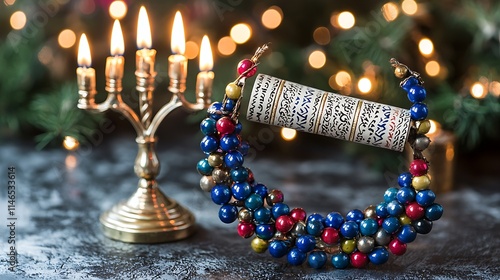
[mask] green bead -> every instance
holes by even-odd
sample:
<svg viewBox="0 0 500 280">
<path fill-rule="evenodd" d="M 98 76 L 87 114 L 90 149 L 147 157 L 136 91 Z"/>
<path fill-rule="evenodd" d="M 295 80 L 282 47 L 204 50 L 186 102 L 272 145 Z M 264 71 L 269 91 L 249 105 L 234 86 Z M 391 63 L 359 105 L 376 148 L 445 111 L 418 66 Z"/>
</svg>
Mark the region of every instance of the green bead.
<svg viewBox="0 0 500 280">
<path fill-rule="evenodd" d="M 399 217 L 399 222 L 400 220 L 401 225 L 406 225 L 411 224 L 412 220 L 405 214 L 401 214 Z"/>
<path fill-rule="evenodd" d="M 229 83 L 226 87 L 225 92 L 228 98 L 233 99 L 239 99 L 239 98 L 241 95 L 241 88 L 237 85 L 234 83 Z"/>
<path fill-rule="evenodd" d="M 264 240 L 257 237 L 252 240 L 251 245 L 252 249 L 257 253 L 263 253 L 267 250 L 268 246 L 268 242 Z"/>
<path fill-rule="evenodd" d="M 356 241 L 353 239 L 347 239 L 343 240 L 341 245 L 342 251 L 348 254 L 352 253 L 355 250 L 356 246 Z"/>
</svg>

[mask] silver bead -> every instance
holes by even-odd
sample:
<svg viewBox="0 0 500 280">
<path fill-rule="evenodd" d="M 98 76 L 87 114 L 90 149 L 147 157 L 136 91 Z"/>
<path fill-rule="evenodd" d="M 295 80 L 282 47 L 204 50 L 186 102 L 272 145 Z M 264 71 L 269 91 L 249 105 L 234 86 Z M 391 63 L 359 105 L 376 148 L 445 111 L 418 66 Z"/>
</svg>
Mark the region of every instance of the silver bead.
<svg viewBox="0 0 500 280">
<path fill-rule="evenodd" d="M 294 226 L 291 231 L 291 235 L 294 237 L 299 237 L 305 234 L 306 232 L 306 226 L 305 222 L 301 221 L 298 221 Z"/>
<path fill-rule="evenodd" d="M 248 223 L 252 221 L 253 218 L 252 213 L 252 212 L 245 208 L 242 208 L 238 213 L 238 218 L 240 222 L 244 222 Z"/>
<path fill-rule="evenodd" d="M 376 206 L 372 205 L 371 205 L 364 210 L 364 214 L 365 218 L 368 218 L 377 219 L 376 208 Z"/>
<path fill-rule="evenodd" d="M 215 183 L 212 177 L 213 176 L 202 176 L 202 177 L 200 180 L 200 187 L 203 191 L 210 192 L 215 185 Z"/>
<path fill-rule="evenodd" d="M 430 139 L 426 136 L 422 135 L 416 138 L 413 146 L 415 150 L 423 151 L 424 150 L 428 147 L 430 143 Z"/>
<path fill-rule="evenodd" d="M 391 235 L 384 230 L 383 228 L 379 228 L 374 237 L 375 237 L 375 242 L 379 245 L 384 246 L 388 245 L 391 240 Z"/>
<path fill-rule="evenodd" d="M 357 248 L 360 252 L 364 253 L 368 253 L 372 251 L 374 247 L 375 243 L 374 239 L 371 237 L 367 236 L 363 236 L 357 240 Z"/>
<path fill-rule="evenodd" d="M 227 171 L 217 168 L 215 168 L 212 173 L 212 177 L 214 181 L 218 184 L 224 183 L 229 177 L 229 175 Z"/>
</svg>

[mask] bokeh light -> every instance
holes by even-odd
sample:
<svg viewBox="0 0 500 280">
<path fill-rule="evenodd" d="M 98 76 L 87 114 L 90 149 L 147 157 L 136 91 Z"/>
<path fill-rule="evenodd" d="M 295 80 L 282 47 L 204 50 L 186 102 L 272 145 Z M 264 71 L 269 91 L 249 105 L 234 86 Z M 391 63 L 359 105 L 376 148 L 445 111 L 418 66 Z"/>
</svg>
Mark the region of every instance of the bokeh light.
<svg viewBox="0 0 500 280">
<path fill-rule="evenodd" d="M 77 149 L 78 149 L 79 145 L 79 141 L 75 138 L 71 136 L 65 136 L 63 142 L 63 146 L 66 150 L 73 151 Z"/>
<path fill-rule="evenodd" d="M 360 93 L 365 94 L 369 93 L 372 89 L 372 82 L 366 77 L 362 77 L 358 82 L 357 86 Z"/>
<path fill-rule="evenodd" d="M 433 43 L 430 39 L 426 38 L 422 38 L 419 42 L 418 47 L 419 45 L 419 50 L 423 56 L 429 56 L 433 53 L 434 49 Z"/>
<path fill-rule="evenodd" d="M 25 13 L 21 11 L 17 11 L 13 13 L 10 18 L 10 24 L 13 29 L 18 30 L 23 29 L 26 24 L 27 19 Z"/>
<path fill-rule="evenodd" d="M 41 49 L 38 53 L 38 59 L 42 64 L 47 65 L 51 63 L 53 61 L 54 57 L 53 51 L 50 47 L 46 46 L 45 46 L 41 48 Z"/>
<path fill-rule="evenodd" d="M 496 81 L 492 81 L 490 84 L 490 92 L 494 95 L 492 96 L 499 97 L 500 97 L 500 82 Z"/>
<path fill-rule="evenodd" d="M 335 82 L 338 86 L 343 87 L 348 86 L 351 82 L 351 77 L 349 73 L 345 71 L 339 71 L 335 76 Z"/>
<path fill-rule="evenodd" d="M 124 18 L 127 13 L 127 4 L 123 1 L 114 1 L 110 4 L 109 8 L 109 12 L 110 16 L 114 19 L 120 19 Z"/>
<path fill-rule="evenodd" d="M 339 26 L 343 29 L 348 29 L 352 28 L 355 24 L 355 19 L 354 15 L 350 12 L 346 11 L 342 12 L 337 16 L 337 22 Z"/>
<path fill-rule="evenodd" d="M 230 31 L 230 36 L 234 42 L 238 44 L 242 44 L 248 41 L 252 35 L 252 31 L 251 27 L 247 24 L 243 23 L 240 23 L 233 26 Z"/>
<path fill-rule="evenodd" d="M 481 99 L 485 98 L 488 92 L 483 84 L 479 82 L 477 82 L 473 84 L 470 89 L 470 93 L 473 97 L 477 99 Z"/>
<path fill-rule="evenodd" d="M 441 132 L 441 126 L 438 122 L 431 119 L 429 119 L 430 124 L 430 128 L 427 134 L 430 136 L 435 136 L 435 134 L 437 134 Z"/>
<path fill-rule="evenodd" d="M 323 67 L 325 65 L 326 61 L 326 56 L 324 52 L 319 50 L 318 50 L 311 52 L 311 54 L 309 56 L 308 61 L 311 67 L 318 69 Z"/>
<path fill-rule="evenodd" d="M 282 9 L 276 6 L 272 6 L 263 13 L 261 19 L 263 26 L 269 29 L 274 29 L 278 27 L 281 24 L 283 17 Z"/>
<path fill-rule="evenodd" d="M 13 5 L 16 1 L 17 0 L 4 0 L 4 4 L 7 6 L 9 6 Z"/>
<path fill-rule="evenodd" d="M 76 42 L 76 36 L 75 32 L 69 29 L 64 29 L 66 30 L 61 31 L 58 36 L 58 41 L 59 45 L 63 48 L 71 48 Z"/>
<path fill-rule="evenodd" d="M 418 4 L 413 0 L 404 0 L 401 5 L 401 7 L 404 13 L 408 15 L 413 15 L 417 13 L 418 9 Z"/>
<path fill-rule="evenodd" d="M 184 55 L 189 59 L 193 59 L 197 57 L 200 49 L 197 43 L 193 41 L 187 41 L 185 47 L 185 51 Z"/>
<path fill-rule="evenodd" d="M 382 6 L 382 13 L 385 19 L 389 22 L 393 21 L 397 18 L 399 14 L 399 10 L 398 6 L 394 3 L 392 2 L 388 2 Z"/>
<path fill-rule="evenodd" d="M 284 127 L 284 128 L 281 129 L 281 136 L 284 140 L 289 141 L 291 141 L 295 139 L 297 134 L 297 132 L 296 130 Z"/>
<path fill-rule="evenodd" d="M 236 49 L 236 45 L 232 38 L 229 36 L 225 36 L 219 40 L 217 46 L 218 52 L 222 55 L 228 56 L 234 53 Z"/>
<path fill-rule="evenodd" d="M 72 170 L 75 169 L 78 164 L 78 162 L 76 156 L 72 155 L 73 154 L 69 154 L 66 156 L 65 163 L 66 167 L 68 170 Z"/>
<path fill-rule="evenodd" d="M 439 75 L 441 68 L 440 64 L 436 61 L 432 60 L 432 61 L 427 62 L 425 66 L 425 70 L 428 75 L 432 77 Z"/>
<path fill-rule="evenodd" d="M 313 33 L 313 38 L 316 43 L 320 45 L 325 45 L 329 44 L 331 38 L 330 33 L 330 31 L 325 27 L 319 27 L 315 29 Z"/>
</svg>

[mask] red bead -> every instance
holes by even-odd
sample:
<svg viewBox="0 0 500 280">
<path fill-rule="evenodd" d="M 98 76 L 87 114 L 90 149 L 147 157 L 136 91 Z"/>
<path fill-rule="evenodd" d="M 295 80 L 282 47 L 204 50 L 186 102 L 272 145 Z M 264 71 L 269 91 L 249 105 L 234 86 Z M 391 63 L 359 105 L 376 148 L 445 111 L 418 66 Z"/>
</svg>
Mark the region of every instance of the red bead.
<svg viewBox="0 0 500 280">
<path fill-rule="evenodd" d="M 426 174 L 428 169 L 428 165 L 427 164 L 424 160 L 420 159 L 416 159 L 411 162 L 409 170 L 412 175 L 415 176 L 421 176 Z"/>
<path fill-rule="evenodd" d="M 383 225 L 384 219 L 385 218 L 378 218 L 377 221 L 379 227 L 381 227 Z"/>
<path fill-rule="evenodd" d="M 255 229 L 255 225 L 252 223 L 239 222 L 237 229 L 239 235 L 244 238 L 248 238 L 252 236 L 254 233 Z"/>
<path fill-rule="evenodd" d="M 255 182 L 255 180 L 253 172 L 252 173 L 251 169 L 247 168 L 248 173 L 248 177 L 247 182 L 251 184 Z"/>
<path fill-rule="evenodd" d="M 337 243 L 339 240 L 339 235 L 338 231 L 334 228 L 330 227 L 328 227 L 324 229 L 321 237 L 324 242 L 329 245 Z"/>
<path fill-rule="evenodd" d="M 302 208 L 295 208 L 291 210 L 289 215 L 293 220 L 297 222 L 298 221 L 305 221 L 306 217 L 306 213 L 304 209 Z"/>
<path fill-rule="evenodd" d="M 412 220 L 418 220 L 422 218 L 425 214 L 425 209 L 416 202 L 412 202 L 406 206 L 406 215 Z"/>
<path fill-rule="evenodd" d="M 235 129 L 235 125 L 233 121 L 228 117 L 225 117 L 221 118 L 217 121 L 216 126 L 217 131 L 222 135 L 229 134 L 233 133 Z"/>
<path fill-rule="evenodd" d="M 356 268 L 362 268 L 368 264 L 369 260 L 367 255 L 358 251 L 353 253 L 350 256 L 350 261 L 352 266 Z"/>
<path fill-rule="evenodd" d="M 239 62 L 237 70 L 240 75 L 242 74 L 253 66 L 254 66 L 254 62 L 248 59 L 245 59 Z M 256 74 L 257 68 L 258 67 L 255 67 L 244 75 L 246 76 L 244 77 L 251 77 Z"/>
<path fill-rule="evenodd" d="M 295 223 L 295 222 L 290 216 L 286 215 L 282 215 L 276 219 L 275 227 L 279 232 L 286 233 L 290 231 L 293 227 Z"/>
<path fill-rule="evenodd" d="M 399 256 L 404 254 L 406 252 L 407 246 L 406 244 L 402 242 L 397 239 L 395 239 L 390 242 L 388 247 L 392 254 L 397 255 Z"/>
</svg>

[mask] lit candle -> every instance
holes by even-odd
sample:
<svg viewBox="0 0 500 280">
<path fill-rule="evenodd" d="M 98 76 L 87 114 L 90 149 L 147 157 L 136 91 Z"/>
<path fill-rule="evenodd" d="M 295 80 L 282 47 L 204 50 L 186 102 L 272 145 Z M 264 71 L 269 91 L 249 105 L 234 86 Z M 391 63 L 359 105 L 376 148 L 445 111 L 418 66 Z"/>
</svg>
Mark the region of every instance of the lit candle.
<svg viewBox="0 0 500 280">
<path fill-rule="evenodd" d="M 79 44 L 77 61 L 79 66 L 76 71 L 77 76 L 77 80 L 79 92 L 80 97 L 79 106 L 85 107 L 94 104 L 94 97 L 96 93 L 95 88 L 95 70 L 89 66 L 91 66 L 91 57 L 89 44 L 86 35 L 82 34 Z"/>
<path fill-rule="evenodd" d="M 200 51 L 199 67 L 201 72 L 197 76 L 197 81 L 196 85 L 197 93 L 197 103 L 208 105 L 211 101 L 212 87 L 214 76 L 214 72 L 211 71 L 213 67 L 213 58 L 209 38 L 205 35 L 202 40 Z"/>
<path fill-rule="evenodd" d="M 185 49 L 185 38 L 182 17 L 178 10 L 175 15 L 172 31 L 171 40 L 171 47 L 173 54 L 168 58 L 169 64 L 169 70 L 168 72 L 171 83 L 171 87 L 176 84 L 180 86 L 185 85 L 185 81 L 187 74 L 187 59 L 184 55 Z M 180 90 L 183 91 L 183 89 Z"/>
<path fill-rule="evenodd" d="M 151 32 L 148 16 L 145 8 L 142 6 L 139 12 L 137 34 L 137 46 L 139 50 L 136 53 L 136 76 L 146 77 L 154 75 L 154 67 L 156 51 L 157 50 L 151 49 L 152 45 Z"/>
<path fill-rule="evenodd" d="M 124 52 L 124 41 L 121 27 L 119 21 L 115 20 L 113 27 L 111 38 L 110 50 L 111 56 L 106 58 L 106 67 L 105 69 L 106 77 L 110 79 L 116 79 L 120 80 L 123 78 L 124 64 L 124 57 L 122 56 Z"/>
</svg>

